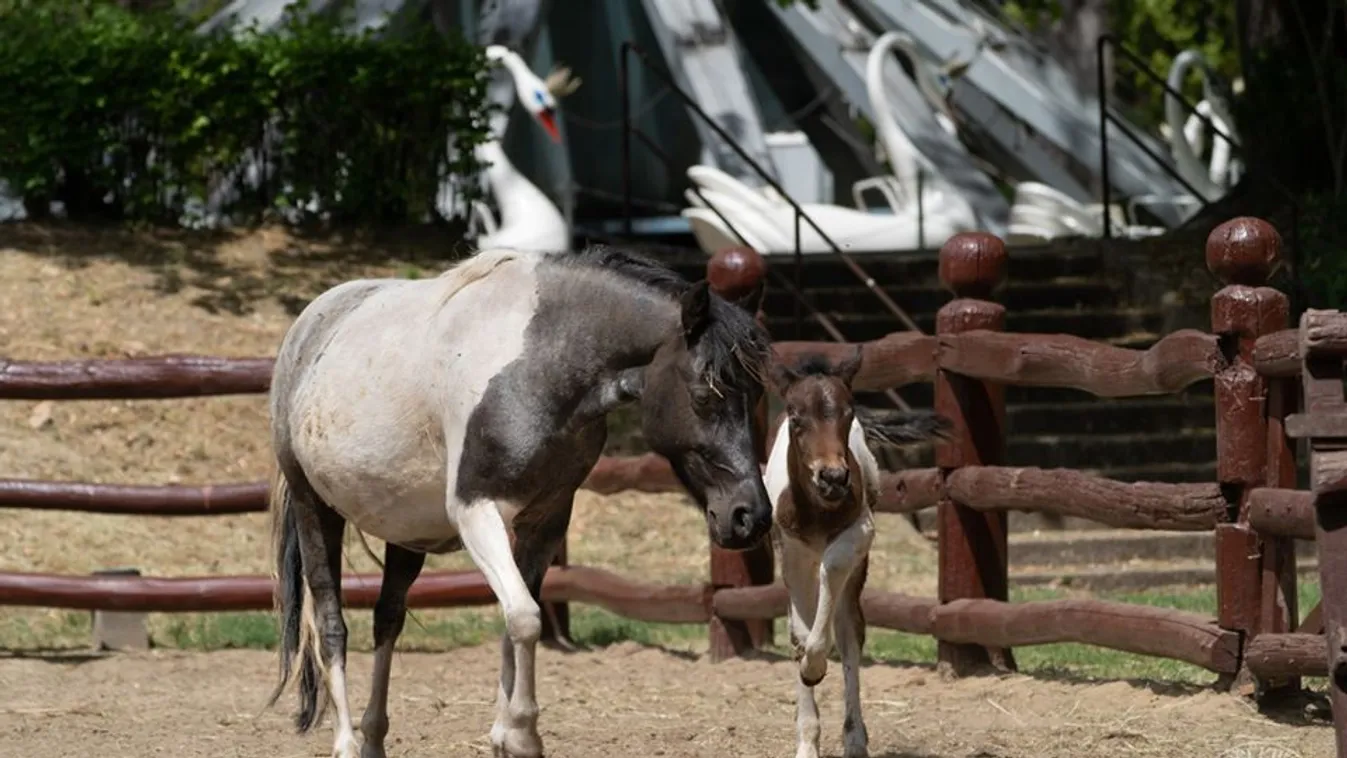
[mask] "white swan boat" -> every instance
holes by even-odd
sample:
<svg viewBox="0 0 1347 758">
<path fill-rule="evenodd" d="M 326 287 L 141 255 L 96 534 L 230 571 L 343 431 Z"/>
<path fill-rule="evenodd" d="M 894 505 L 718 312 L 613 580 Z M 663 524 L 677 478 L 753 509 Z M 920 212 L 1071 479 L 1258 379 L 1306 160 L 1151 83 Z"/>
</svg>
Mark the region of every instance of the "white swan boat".
<svg viewBox="0 0 1347 758">
<path fill-rule="evenodd" d="M 952 235 L 981 227 L 972 206 L 946 181 L 930 160 L 920 153 L 891 115 L 891 106 L 883 86 L 883 66 L 890 51 L 905 42 L 901 34 L 890 32 L 877 39 L 867 59 L 866 76 L 867 94 L 877 115 L 879 137 L 895 174 L 863 180 L 852 186 L 857 208 L 821 203 L 801 204 L 802 211 L 844 252 L 903 250 L 937 247 Z M 686 171 L 695 188 L 684 193 L 690 205 L 680 213 L 688 219 L 700 247 L 709 254 L 729 246 L 747 244 L 765 255 L 796 252 L 797 212 L 787 201 L 769 190 L 758 191 L 711 166 L 696 165 Z M 803 255 L 833 252 L 827 240 L 805 219 L 798 219 L 799 250 Z M 866 189 L 878 189 L 888 202 L 888 213 L 865 210 L 860 195 Z"/>
<path fill-rule="evenodd" d="M 501 143 L 509 118 L 506 114 L 495 114 L 491 124 L 491 137 L 474 148 L 474 156 L 485 165 L 484 176 L 499 213 L 499 217 L 481 200 L 471 202 L 468 215 L 469 235 L 477 249 L 505 247 L 531 251 L 562 252 L 572 249 L 572 237 L 570 225 L 552 200 L 516 168 L 506 154 Z M 557 120 L 557 97 L 573 92 L 580 82 L 563 69 L 557 69 L 546 80 L 535 74 L 518 54 L 502 45 L 489 45 L 484 52 L 488 61 L 504 67 L 514 80 L 517 99 L 521 105 L 546 132 L 556 145 L 562 142 Z M 452 202 L 442 190 L 441 211 Z"/>
</svg>

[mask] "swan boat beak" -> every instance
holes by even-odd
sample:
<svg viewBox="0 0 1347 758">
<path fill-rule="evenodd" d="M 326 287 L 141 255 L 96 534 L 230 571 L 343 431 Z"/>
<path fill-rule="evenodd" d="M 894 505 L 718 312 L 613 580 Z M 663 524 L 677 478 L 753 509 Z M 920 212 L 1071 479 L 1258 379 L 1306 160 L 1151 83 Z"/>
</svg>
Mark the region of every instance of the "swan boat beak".
<svg viewBox="0 0 1347 758">
<path fill-rule="evenodd" d="M 546 131 L 554 143 L 560 144 L 561 140 L 556 121 L 555 110 L 551 107 L 540 110 L 536 115 L 537 119 Z"/>
</svg>

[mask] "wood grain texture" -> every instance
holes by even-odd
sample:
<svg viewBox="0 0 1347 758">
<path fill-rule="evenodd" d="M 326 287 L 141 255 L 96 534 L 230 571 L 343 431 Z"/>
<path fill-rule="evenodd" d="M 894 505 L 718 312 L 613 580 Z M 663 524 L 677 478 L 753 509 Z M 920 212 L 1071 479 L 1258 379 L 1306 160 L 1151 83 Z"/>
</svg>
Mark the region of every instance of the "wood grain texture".
<svg viewBox="0 0 1347 758">
<path fill-rule="evenodd" d="M 941 369 L 980 379 L 1021 386 L 1074 388 L 1102 397 L 1123 397 L 1176 393 L 1197 382 L 1211 377 L 1225 365 L 1217 337 L 1194 330 L 1181 330 L 1165 337 L 1146 350 L 1127 349 L 1064 334 L 1010 334 L 985 331 L 974 331 L 940 336 L 938 362 Z"/>
<path fill-rule="evenodd" d="M 964 467 L 951 473 L 945 483 L 951 497 L 971 508 L 981 511 L 1000 511 L 1015 510 L 1044 512 L 1090 519 L 1118 528 L 1200 531 L 1212 530 L 1225 512 L 1225 500 L 1216 484 L 1125 483 L 1075 470 L 998 467 Z"/>
</svg>

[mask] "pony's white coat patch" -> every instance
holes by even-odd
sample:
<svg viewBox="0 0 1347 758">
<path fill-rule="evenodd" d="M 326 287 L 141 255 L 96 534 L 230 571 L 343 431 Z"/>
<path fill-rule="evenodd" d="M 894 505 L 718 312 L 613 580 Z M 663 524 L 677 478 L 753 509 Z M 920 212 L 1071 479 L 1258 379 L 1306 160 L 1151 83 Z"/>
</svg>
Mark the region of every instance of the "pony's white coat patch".
<svg viewBox="0 0 1347 758">
<path fill-rule="evenodd" d="M 319 358 L 325 365 L 298 384 L 289 411 L 295 454 L 318 496 L 360 530 L 398 544 L 423 545 L 448 542 L 458 535 L 450 511 L 463 506 L 452 496 L 469 416 L 485 392 L 489 381 L 524 351 L 526 329 L 537 307 L 536 254 L 487 250 L 433 280 L 388 280 L 346 315 Z M 368 281 L 345 284 L 314 300 L 296 320 L 321 319 L 346 288 L 367 285 Z M 505 522 L 510 524 L 520 505 L 499 502 Z M 521 268 L 512 276 L 488 277 L 498 267 Z M 458 335 L 470 331 L 475 339 L 465 340 Z M 395 320 L 386 316 L 393 308 L 400 314 Z"/>
</svg>

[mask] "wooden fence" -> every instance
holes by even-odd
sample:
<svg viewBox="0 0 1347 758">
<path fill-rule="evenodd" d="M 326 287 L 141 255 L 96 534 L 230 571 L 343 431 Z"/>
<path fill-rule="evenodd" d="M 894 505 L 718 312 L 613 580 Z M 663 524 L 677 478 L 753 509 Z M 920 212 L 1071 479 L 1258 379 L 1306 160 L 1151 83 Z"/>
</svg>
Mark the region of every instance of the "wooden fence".
<svg viewBox="0 0 1347 758">
<path fill-rule="evenodd" d="M 1185 661 L 1221 674 L 1223 683 L 1262 693 L 1298 688 L 1300 676 L 1330 676 L 1340 758 L 1347 758 L 1347 444 L 1347 404 L 1343 397 L 1343 362 L 1347 355 L 1347 315 L 1311 311 L 1291 330 L 1287 297 L 1265 284 L 1279 263 L 1280 238 L 1270 224 L 1242 217 L 1215 228 L 1207 241 L 1206 265 L 1226 285 L 1211 298 L 1212 331 L 1180 330 L 1142 351 L 1063 335 L 1003 333 L 1006 309 L 990 300 L 1009 265 L 1002 241 L 987 234 L 957 234 L 940 250 L 939 277 L 954 296 L 938 313 L 936 335 L 900 332 L 865 344 L 858 389 L 880 391 L 918 382 L 934 382 L 936 408 L 954 421 L 954 439 L 936 447 L 936 467 L 886 475 L 879 511 L 900 514 L 938 507 L 939 596 L 929 599 L 870 590 L 862 602 L 874 626 L 937 637 L 941 665 L 959 675 L 988 666 L 1014 669 L 1013 647 L 1070 641 Z M 1208 378 L 1215 379 L 1218 481 L 1211 483 L 1122 483 L 1076 470 L 1005 467 L 1005 385 L 1074 388 L 1109 398 L 1174 393 Z M 1013 509 L 1082 517 L 1118 528 L 1215 531 L 1217 618 L 1175 610 L 1077 598 L 1009 604 L 1006 514 Z M 765 547 L 741 553 L 712 549 L 710 581 L 706 585 L 661 586 L 635 582 L 598 568 L 559 565 L 549 571 L 542 592 L 547 603 L 587 602 L 638 620 L 708 624 L 713 657 L 724 658 L 771 641 L 771 620 L 785 615 L 786 593 L 774 582 L 770 551 Z M 161 398 L 265 392 L 271 361 L 173 356 L 149 359 L 52 363 L 0 362 L 0 399 Z M 132 611 L 208 611 L 270 608 L 272 586 L 266 577 L 157 578 L 0 573 L 0 604 Z M 152 487 L 0 480 L 0 507 L 179 516 L 263 511 L 266 483 Z M 678 484 L 659 455 L 601 459 L 583 486 L 597 492 L 678 490 Z M 423 573 L 410 594 L 412 606 L 463 606 L 494 602 L 478 572 Z M 716 291 L 734 297 L 761 283 L 765 265 L 755 253 L 739 249 L 715 256 L 707 272 Z M 1318 542 L 1323 603 L 1302 617 L 1297 605 L 1294 538 Z M 377 594 L 378 576 L 347 575 L 342 589 L 349 604 L 369 607 Z M 1296 492 L 1295 438 L 1310 439 L 1313 490 Z M 776 342 L 777 358 L 788 359 L 810 352 L 841 353 L 849 346 L 832 343 Z M 759 435 L 765 428 L 765 402 L 757 417 Z"/>
</svg>

